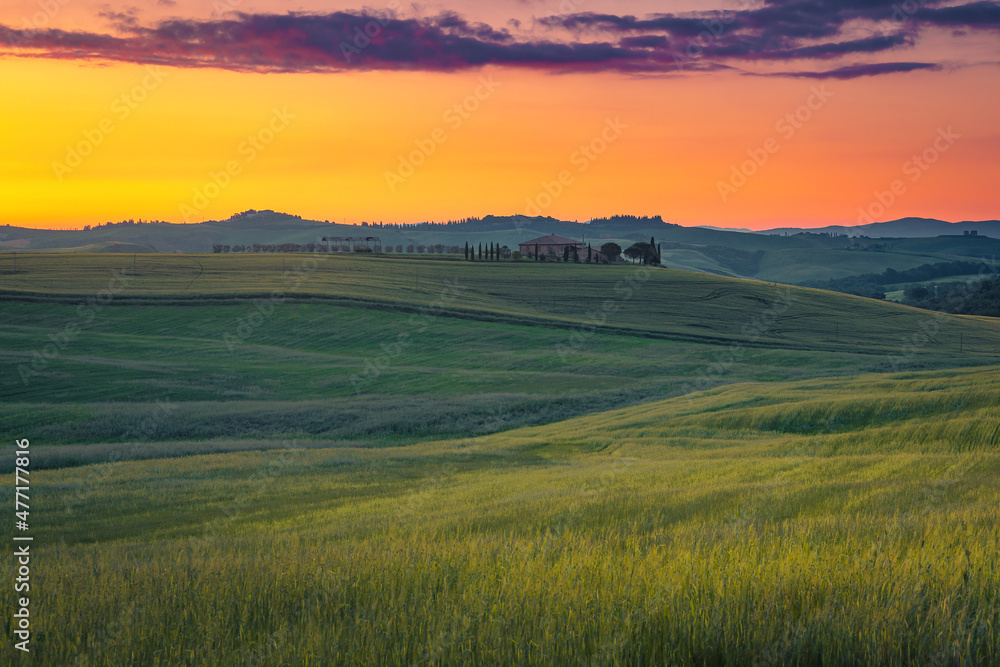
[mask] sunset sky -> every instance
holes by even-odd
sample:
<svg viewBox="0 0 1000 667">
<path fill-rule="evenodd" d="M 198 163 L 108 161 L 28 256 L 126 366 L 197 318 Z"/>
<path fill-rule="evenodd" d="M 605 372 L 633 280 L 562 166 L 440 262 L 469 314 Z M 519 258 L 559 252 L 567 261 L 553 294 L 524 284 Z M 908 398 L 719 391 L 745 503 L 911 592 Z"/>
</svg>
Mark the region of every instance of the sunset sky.
<svg viewBox="0 0 1000 667">
<path fill-rule="evenodd" d="M 576 220 L 621 213 L 655 215 L 679 224 L 759 228 L 858 223 L 861 209 L 879 221 L 915 216 L 967 221 L 1000 218 L 1000 3 L 879 0 L 706 2 L 571 0 L 351 4 L 332 0 L 138 0 L 132 5 L 83 0 L 6 0 L 0 8 L 0 85 L 5 93 L 0 112 L 5 136 L 0 153 L 0 224 L 68 228 L 126 218 L 197 222 L 227 217 L 244 209 L 273 209 L 319 220 L 409 222 L 524 213 Z"/>
</svg>

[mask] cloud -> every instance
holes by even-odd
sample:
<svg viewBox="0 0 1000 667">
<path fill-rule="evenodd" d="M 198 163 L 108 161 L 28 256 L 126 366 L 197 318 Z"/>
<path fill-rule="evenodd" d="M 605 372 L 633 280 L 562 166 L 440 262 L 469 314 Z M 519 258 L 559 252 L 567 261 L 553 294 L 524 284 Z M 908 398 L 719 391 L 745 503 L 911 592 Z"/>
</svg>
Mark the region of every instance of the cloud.
<svg viewBox="0 0 1000 667">
<path fill-rule="evenodd" d="M 959 29 L 997 29 L 1000 25 L 1000 2 L 981 2 L 944 6 L 937 0 L 858 0 L 834 1 L 766 0 L 764 6 L 740 11 L 703 11 L 681 15 L 657 14 L 641 17 L 587 12 L 537 18 L 533 33 L 521 33 L 517 22 L 501 28 L 471 21 L 452 11 L 421 18 L 404 18 L 394 13 L 354 12 L 265 14 L 241 13 L 215 20 L 170 19 L 151 26 L 140 25 L 134 11 L 104 13 L 112 22 L 115 34 L 50 29 L 20 30 L 0 25 L 0 43 L 10 44 L 0 55 L 110 61 L 261 72 L 335 72 L 355 69 L 457 71 L 491 64 L 556 72 L 607 71 L 653 74 L 735 68 L 746 70 L 761 61 L 804 63 L 804 69 L 787 75 L 838 78 L 895 73 L 934 66 L 929 63 L 872 63 L 831 69 L 808 67 L 808 63 L 858 56 L 869 57 L 915 45 L 922 27 L 931 26 Z M 873 22 L 866 35 L 858 35 L 858 22 Z"/>
<path fill-rule="evenodd" d="M 1000 4 L 993 2 L 976 2 L 968 4 L 938 8 L 923 7 L 912 14 L 914 20 L 926 24 L 944 27 L 989 28 L 996 29 L 1000 28 Z"/>
<path fill-rule="evenodd" d="M 817 79 L 851 79 L 868 76 L 874 76 L 886 74 L 911 72 L 921 70 L 935 70 L 940 69 L 939 65 L 931 63 L 909 62 L 891 62 L 889 63 L 861 64 L 846 66 L 826 71 L 814 72 L 810 71 L 794 72 L 783 72 L 766 75 L 771 76 L 793 77 Z"/>
</svg>

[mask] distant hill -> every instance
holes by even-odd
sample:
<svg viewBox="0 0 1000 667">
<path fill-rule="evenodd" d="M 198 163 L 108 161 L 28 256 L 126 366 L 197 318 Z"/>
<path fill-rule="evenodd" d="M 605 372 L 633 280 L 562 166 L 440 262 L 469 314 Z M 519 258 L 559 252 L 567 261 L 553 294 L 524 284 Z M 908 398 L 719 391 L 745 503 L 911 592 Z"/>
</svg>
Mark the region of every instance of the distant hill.
<svg viewBox="0 0 1000 667">
<path fill-rule="evenodd" d="M 211 253 L 214 246 L 309 244 L 331 236 L 378 236 L 384 247 L 405 251 L 411 246 L 476 246 L 493 243 L 514 248 L 520 243 L 553 233 L 598 246 L 611 241 L 624 247 L 653 237 L 662 247 L 663 262 L 670 268 L 799 285 L 813 284 L 863 274 L 878 274 L 890 269 L 901 271 L 928 264 L 976 258 L 984 259 L 1000 255 L 1000 221 L 952 223 L 915 218 L 859 227 L 831 227 L 815 230 L 790 228 L 757 232 L 681 226 L 666 222 L 660 217 L 616 216 L 583 222 L 565 221 L 550 217 L 490 216 L 438 223 L 340 225 L 267 210 L 250 210 L 223 220 L 192 224 L 123 221 L 73 231 L 0 227 L 0 253 L 65 249 L 86 252 L 143 252 L 155 249 L 160 252 Z M 961 234 L 974 229 L 979 233 L 974 237 Z"/>
<path fill-rule="evenodd" d="M 1000 220 L 982 221 L 966 221 L 953 223 L 941 220 L 920 218 L 905 218 L 899 220 L 855 226 L 831 226 L 813 229 L 797 228 L 780 228 L 763 231 L 759 234 L 793 234 L 807 232 L 817 233 L 844 234 L 851 236 L 867 236 L 873 238 L 912 238 L 946 236 L 950 235 L 961 236 L 968 232 L 976 231 L 981 236 L 1000 238 Z"/>
<path fill-rule="evenodd" d="M 131 254 L 142 253 L 146 254 L 159 252 L 154 247 L 135 243 L 106 242 L 82 246 L 61 248 L 28 249 L 23 252 L 48 252 L 71 253 L 129 253 Z"/>
</svg>

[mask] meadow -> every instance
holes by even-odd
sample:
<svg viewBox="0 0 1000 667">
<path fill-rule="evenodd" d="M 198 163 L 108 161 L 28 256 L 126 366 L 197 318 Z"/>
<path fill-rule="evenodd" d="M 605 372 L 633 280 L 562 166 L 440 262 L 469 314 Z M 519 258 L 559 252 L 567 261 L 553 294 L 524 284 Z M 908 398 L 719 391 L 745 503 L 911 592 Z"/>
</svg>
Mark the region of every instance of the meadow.
<svg viewBox="0 0 1000 667">
<path fill-rule="evenodd" d="M 994 664 L 1000 656 L 1000 573 L 996 568 L 1000 419 L 994 407 L 998 378 L 992 369 L 728 387 L 576 420 L 476 438 L 383 449 L 304 450 L 291 443 L 273 451 L 119 463 L 90 481 L 74 468 L 41 475 L 43 565 L 40 569 L 38 612 L 48 627 L 35 655 L 46 664 L 649 664 Z"/>
<path fill-rule="evenodd" d="M 199 255 L 39 254 L 20 256 L 17 271 L 0 274 L 0 299 L 77 305 L 109 292 L 110 303 L 122 305 L 205 305 L 248 304 L 280 294 L 283 299 L 418 314 L 429 312 L 468 319 L 579 330 L 581 324 L 608 332 L 718 344 L 736 343 L 745 346 L 877 353 L 899 350 L 901 337 L 917 335 L 928 339 L 920 346 L 944 354 L 962 350 L 992 354 L 997 351 L 997 322 L 987 319 L 941 317 L 925 311 L 818 290 L 690 272 L 630 265 L 615 266 L 521 262 L 489 263 L 419 259 L 391 259 L 344 255 Z M 960 348 L 960 335 L 969 347 Z"/>
<path fill-rule="evenodd" d="M 42 366 L 31 367 L 34 353 L 81 316 L 79 311 L 131 257 L 37 254 L 2 279 L 0 334 L 0 421 L 6 434 L 32 438 L 36 563 L 34 665 L 547 664 L 994 664 L 1000 660 L 1000 532 L 996 520 L 1000 472 L 1000 323 L 984 318 L 945 316 L 845 295 L 666 270 L 651 270 L 627 297 L 615 290 L 637 279 L 636 267 L 543 266 L 335 257 L 300 275 L 302 257 L 150 256 L 137 258 L 135 276 Z M 617 306 L 598 324 L 590 315 L 608 300 Z M 285 296 L 270 309 L 255 300 L 276 290 Z M 11 656 L 9 625 L 0 650 Z"/>
</svg>

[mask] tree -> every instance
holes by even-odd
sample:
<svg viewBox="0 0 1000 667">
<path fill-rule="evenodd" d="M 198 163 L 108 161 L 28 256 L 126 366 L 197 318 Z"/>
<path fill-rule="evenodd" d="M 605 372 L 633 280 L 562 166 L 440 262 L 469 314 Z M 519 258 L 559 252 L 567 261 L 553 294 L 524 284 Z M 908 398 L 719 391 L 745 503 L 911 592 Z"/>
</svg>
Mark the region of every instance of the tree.
<svg viewBox="0 0 1000 667">
<path fill-rule="evenodd" d="M 635 262 L 641 260 L 645 265 L 651 257 L 655 255 L 648 244 L 644 242 L 637 242 L 624 251 L 624 255 Z"/>
<path fill-rule="evenodd" d="M 465 259 L 468 260 L 469 258 L 469 248 L 467 240 L 465 243 Z"/>
<path fill-rule="evenodd" d="M 622 253 L 622 248 L 616 243 L 610 242 L 604 244 L 600 247 L 601 252 L 608 261 L 613 262 L 617 261 Z"/>
<path fill-rule="evenodd" d="M 411 254 L 413 253 L 415 248 L 414 247 L 413 245 L 408 245 L 406 249 L 406 252 Z"/>
<path fill-rule="evenodd" d="M 522 254 L 518 249 L 517 251 L 513 251 L 512 256 L 512 257 L 514 261 L 518 261 L 522 259 Z"/>
<path fill-rule="evenodd" d="M 563 256 L 563 260 L 564 262 L 568 262 L 570 258 L 570 246 L 566 245 L 567 246 L 564 246 Z"/>
<path fill-rule="evenodd" d="M 478 259 L 481 261 L 483 258 L 483 250 L 481 242 L 478 247 Z"/>
<path fill-rule="evenodd" d="M 574 263 L 580 263 L 580 258 L 579 254 L 578 249 L 574 246 L 572 250 L 572 259 Z"/>
<path fill-rule="evenodd" d="M 588 243 L 588 247 L 587 258 L 586 262 L 591 264 L 592 258 L 592 244 Z"/>
<path fill-rule="evenodd" d="M 539 245 L 535 243 L 535 254 L 534 252 L 535 260 L 538 261 L 539 259 Z"/>
</svg>

